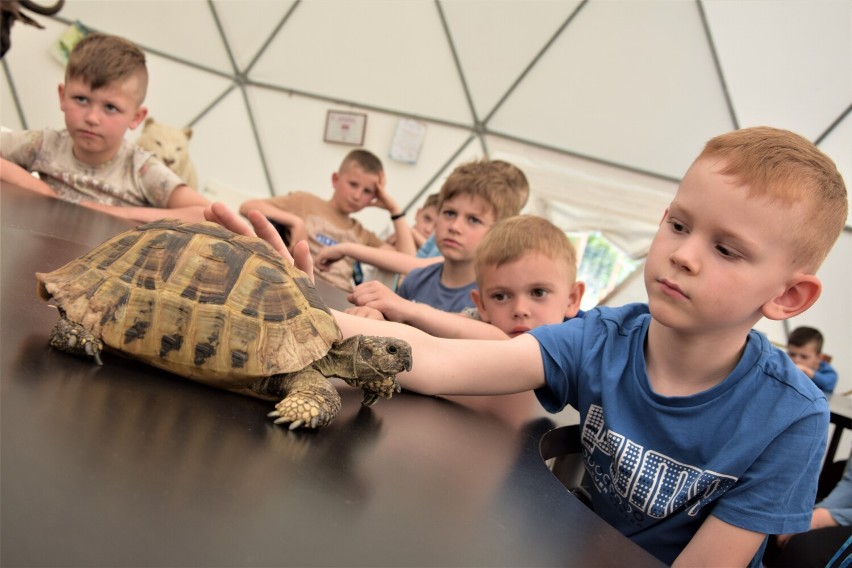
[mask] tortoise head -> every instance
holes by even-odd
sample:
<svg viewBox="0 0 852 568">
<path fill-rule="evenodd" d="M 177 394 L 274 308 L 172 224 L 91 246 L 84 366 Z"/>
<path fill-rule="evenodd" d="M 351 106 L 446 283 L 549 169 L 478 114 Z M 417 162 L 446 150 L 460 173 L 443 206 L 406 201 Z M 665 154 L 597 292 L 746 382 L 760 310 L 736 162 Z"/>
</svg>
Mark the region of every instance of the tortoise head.
<svg viewBox="0 0 852 568">
<path fill-rule="evenodd" d="M 395 376 L 399 372 L 411 370 L 412 364 L 411 346 L 406 342 L 395 338 L 374 336 L 365 336 L 358 335 L 349 338 L 335 344 L 329 352 L 328 356 L 314 365 L 324 364 L 326 377 L 332 375 L 342 379 L 351 386 L 361 388 L 364 393 L 363 405 L 370 406 L 380 398 L 390 399 L 393 395 L 401 390 Z"/>
<path fill-rule="evenodd" d="M 333 350 L 341 355 L 338 372 L 341 378 L 346 378 L 366 380 L 383 379 L 411 369 L 412 361 L 411 347 L 407 342 L 395 338 L 375 336 L 365 336 L 357 335 L 336 343 Z"/>
</svg>

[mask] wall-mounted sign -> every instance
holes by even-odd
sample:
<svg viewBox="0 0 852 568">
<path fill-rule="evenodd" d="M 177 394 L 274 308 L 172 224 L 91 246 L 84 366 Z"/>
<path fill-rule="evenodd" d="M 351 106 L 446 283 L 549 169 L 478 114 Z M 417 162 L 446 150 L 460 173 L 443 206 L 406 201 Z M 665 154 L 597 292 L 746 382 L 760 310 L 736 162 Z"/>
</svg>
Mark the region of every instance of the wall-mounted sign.
<svg viewBox="0 0 852 568">
<path fill-rule="evenodd" d="M 327 142 L 359 146 L 363 145 L 366 127 L 367 115 L 363 113 L 346 112 L 329 110 L 327 116 L 324 139 Z"/>
</svg>

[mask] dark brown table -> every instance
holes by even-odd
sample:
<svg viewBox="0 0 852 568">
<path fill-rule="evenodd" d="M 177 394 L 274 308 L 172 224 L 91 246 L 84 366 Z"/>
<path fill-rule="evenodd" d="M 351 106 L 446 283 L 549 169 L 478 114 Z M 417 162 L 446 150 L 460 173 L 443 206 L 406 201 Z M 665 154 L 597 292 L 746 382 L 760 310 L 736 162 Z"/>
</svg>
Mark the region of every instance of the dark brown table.
<svg viewBox="0 0 852 568">
<path fill-rule="evenodd" d="M 107 353 L 102 367 L 50 349 L 46 340 L 58 314 L 35 296 L 34 272 L 53 269 L 133 224 L 100 213 L 7 186 L 0 189 L 2 222 L 2 270 L 0 407 L 0 563 L 4 566 L 418 566 L 659 566 L 656 560 L 606 524 L 571 495 L 544 466 L 538 443 L 546 432 L 575 419 L 545 415 L 531 395 L 446 400 L 405 393 L 367 409 L 360 406 L 360 392 L 337 381 L 345 405 L 335 421 L 322 431 L 289 431 L 270 423 L 268 403 L 197 384 Z"/>
</svg>

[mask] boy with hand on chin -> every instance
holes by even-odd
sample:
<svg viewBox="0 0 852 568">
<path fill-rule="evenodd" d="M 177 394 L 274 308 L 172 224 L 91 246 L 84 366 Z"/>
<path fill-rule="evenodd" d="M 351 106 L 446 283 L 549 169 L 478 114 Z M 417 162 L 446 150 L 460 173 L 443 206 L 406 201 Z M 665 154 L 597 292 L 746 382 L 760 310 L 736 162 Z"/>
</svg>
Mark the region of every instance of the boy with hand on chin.
<svg viewBox="0 0 852 568">
<path fill-rule="evenodd" d="M 123 139 L 127 129 L 135 129 L 147 116 L 147 108 L 142 106 L 147 90 L 148 76 L 144 53 L 136 46 L 123 38 L 102 34 L 92 34 L 81 40 L 69 56 L 64 83 L 59 85 L 60 107 L 65 117 L 66 130 L 14 131 L 2 133 L 0 179 L 33 191 L 141 222 L 147 222 L 169 216 L 190 221 L 201 221 L 208 201 L 150 153 Z M 39 172 L 40 179 L 33 177 L 29 172 Z"/>
<path fill-rule="evenodd" d="M 759 566 L 767 534 L 802 532 L 809 527 L 828 427 L 828 404 L 822 392 L 798 370 L 788 356 L 751 327 L 763 317 L 782 321 L 802 313 L 818 299 L 822 286 L 815 273 L 839 235 L 847 217 L 847 196 L 843 181 L 832 161 L 806 139 L 784 130 L 756 126 L 712 138 L 685 175 L 651 245 L 644 272 L 649 303 L 597 308 L 562 324 L 540 327 L 508 341 L 439 339 L 407 326 L 335 313 L 345 336 L 363 332 L 406 339 L 413 347 L 413 370 L 398 377 L 402 387 L 426 394 L 502 394 L 534 389 L 543 406 L 554 413 L 569 404 L 580 412 L 584 454 L 595 512 L 662 561 L 674 565 Z M 310 269 L 310 261 L 299 251 L 298 263 Z"/>
<path fill-rule="evenodd" d="M 271 221 L 285 227 L 290 232 L 289 245 L 302 241 L 307 239 L 312 255 L 319 255 L 322 250 L 343 243 L 358 243 L 378 252 L 398 251 L 413 255 L 416 249 L 411 231 L 398 204 L 386 189 L 386 178 L 381 159 L 365 149 L 356 149 L 347 154 L 331 177 L 333 192 L 328 200 L 308 192 L 298 191 L 270 198 L 249 200 L 240 205 L 240 212 L 245 215 L 252 210 L 258 210 Z M 388 244 L 377 235 L 367 229 L 351 215 L 369 206 L 378 207 L 388 211 L 394 226 L 394 245 Z M 354 260 L 345 258 L 318 276 L 340 289 L 350 291 L 353 286 Z"/>
</svg>

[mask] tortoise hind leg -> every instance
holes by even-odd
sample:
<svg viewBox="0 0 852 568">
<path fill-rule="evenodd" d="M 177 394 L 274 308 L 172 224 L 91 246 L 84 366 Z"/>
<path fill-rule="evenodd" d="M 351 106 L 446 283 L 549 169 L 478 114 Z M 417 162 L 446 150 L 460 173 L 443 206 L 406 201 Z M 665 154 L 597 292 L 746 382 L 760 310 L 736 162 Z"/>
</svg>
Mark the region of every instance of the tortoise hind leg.
<svg viewBox="0 0 852 568">
<path fill-rule="evenodd" d="M 98 365 L 102 365 L 100 354 L 103 348 L 102 341 L 93 333 L 78 323 L 70 321 L 63 315 L 52 330 L 50 337 L 50 345 L 55 348 L 65 352 L 80 356 L 85 356 L 93 358 Z"/>
<path fill-rule="evenodd" d="M 330 423 L 339 411 L 342 405 L 340 396 L 334 386 L 320 373 L 312 368 L 309 368 L 298 372 L 275 376 L 276 387 L 279 387 L 285 396 L 276 406 L 276 409 L 267 415 L 277 419 L 273 422 L 277 424 L 289 423 L 289 429 L 293 430 L 300 427 L 319 428 L 323 427 Z"/>
</svg>

